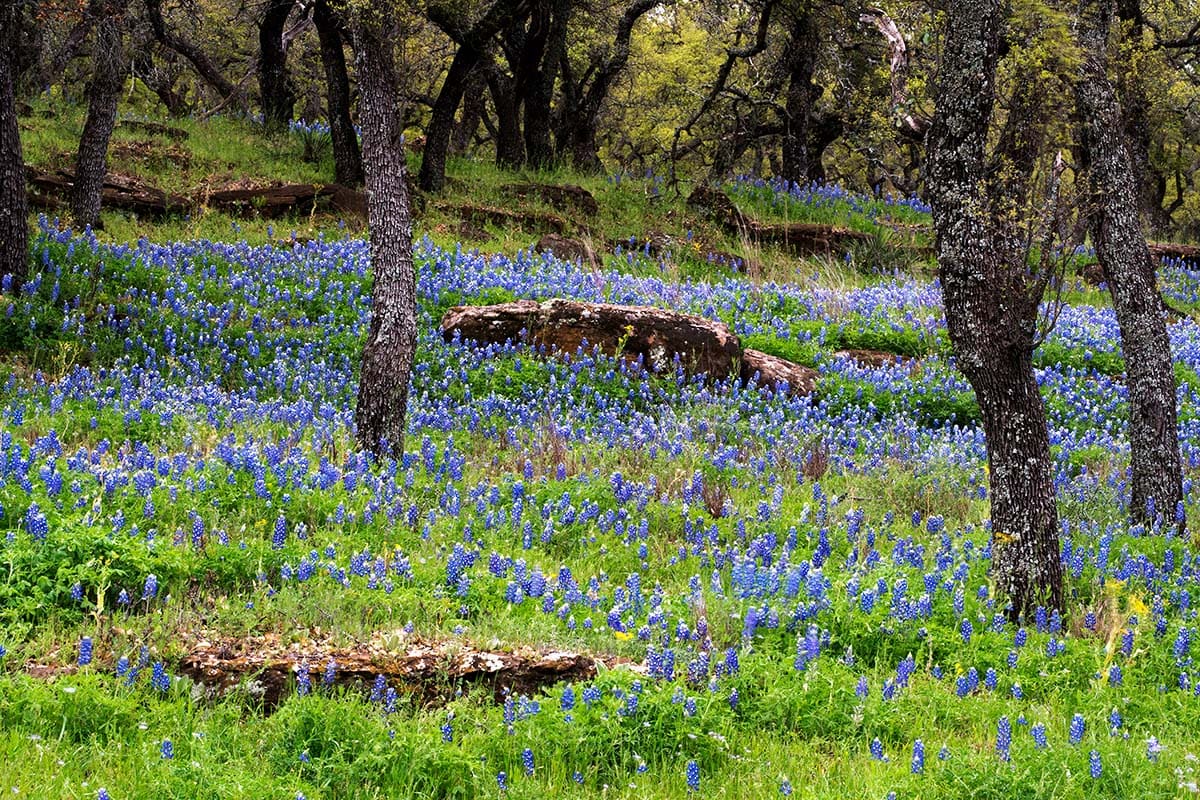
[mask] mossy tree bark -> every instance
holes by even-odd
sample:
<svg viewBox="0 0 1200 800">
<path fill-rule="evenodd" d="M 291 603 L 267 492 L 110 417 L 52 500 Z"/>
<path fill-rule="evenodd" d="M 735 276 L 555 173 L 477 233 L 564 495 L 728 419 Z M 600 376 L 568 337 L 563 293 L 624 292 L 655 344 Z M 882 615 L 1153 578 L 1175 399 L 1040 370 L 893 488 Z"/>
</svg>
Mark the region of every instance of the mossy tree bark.
<svg viewBox="0 0 1200 800">
<path fill-rule="evenodd" d="M 17 3 L 1 3 L 0 8 L 0 277 L 11 275 L 14 283 L 18 286 L 26 280 L 28 273 L 28 236 L 26 178 L 21 147 L 14 88 L 16 77 L 13 42 L 17 35 L 19 7 Z"/>
<path fill-rule="evenodd" d="M 1080 78 L 1076 84 L 1076 97 L 1083 126 L 1083 145 L 1088 154 L 1090 191 L 1093 199 L 1092 232 L 1096 253 L 1112 295 L 1126 367 L 1130 412 L 1129 432 L 1132 468 L 1131 513 L 1135 520 L 1152 525 L 1157 517 L 1182 527 L 1182 465 L 1179 445 L 1175 379 L 1162 299 L 1158 291 L 1153 260 L 1140 224 L 1139 201 L 1143 196 L 1123 131 L 1122 109 L 1107 72 L 1109 31 L 1114 9 L 1111 0 L 1085 0 L 1080 4 L 1078 35 L 1083 57 Z"/>
<path fill-rule="evenodd" d="M 373 276 L 370 324 L 363 350 L 355 418 L 357 439 L 361 447 L 379 456 L 399 457 L 403 451 L 407 400 L 417 337 L 415 279 L 412 251 L 412 229 L 403 145 L 403 118 L 393 51 L 394 24 L 388 0 L 371 0 L 353 11 L 353 35 L 359 75 L 371 262 Z"/>
<path fill-rule="evenodd" d="M 95 27 L 92 79 L 88 91 L 89 102 L 87 115 L 77 154 L 74 184 L 71 199 L 72 216 L 75 227 L 98 226 L 100 222 L 101 194 L 107 171 L 107 156 L 109 144 L 116 121 L 118 100 L 128 69 L 123 43 L 123 24 L 124 2 L 114 2 L 106 5 Z"/>
<path fill-rule="evenodd" d="M 363 183 L 363 169 L 362 156 L 357 133 L 354 127 L 350 111 L 350 89 L 344 50 L 341 22 L 326 0 L 318 0 L 314 8 L 313 20 L 318 34 L 321 57 L 326 79 L 327 95 L 327 106 L 336 183 L 355 188 Z"/>
<path fill-rule="evenodd" d="M 1010 214 L 998 212 L 989 193 L 987 145 L 994 109 L 1002 16 L 1000 0 L 950 5 L 938 84 L 936 113 L 928 138 L 929 151 L 927 181 L 936 232 L 938 269 L 943 291 L 948 330 L 957 363 L 973 387 L 982 412 L 990 473 L 993 576 L 1014 617 L 1029 613 L 1038 605 L 1062 608 L 1063 594 L 1057 518 L 1045 410 L 1032 367 L 1042 286 L 1031 286 L 1025 256 L 1008 245 L 1015 240 Z"/>
</svg>

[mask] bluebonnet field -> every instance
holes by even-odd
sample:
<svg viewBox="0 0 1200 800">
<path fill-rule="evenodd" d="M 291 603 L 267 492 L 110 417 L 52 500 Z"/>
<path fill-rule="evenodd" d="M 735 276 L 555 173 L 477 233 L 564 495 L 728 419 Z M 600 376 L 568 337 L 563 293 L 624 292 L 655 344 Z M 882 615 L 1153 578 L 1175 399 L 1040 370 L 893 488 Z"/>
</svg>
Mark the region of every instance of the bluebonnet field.
<svg viewBox="0 0 1200 800">
<path fill-rule="evenodd" d="M 0 340 L 13 357 L 0 400 L 0 790 L 22 797 L 746 797 L 1159 797 L 1194 794 L 1200 739 L 1200 670 L 1194 660 L 1200 556 L 1192 539 L 1126 525 L 1125 397 L 1115 318 L 1104 306 L 1067 304 L 1038 356 L 1056 462 L 1070 609 L 1009 625 L 991 591 L 983 440 L 969 388 L 951 365 L 935 282 L 893 275 L 852 290 L 751 282 L 714 268 L 711 281 L 688 281 L 637 251 L 601 272 L 525 252 L 510 257 L 418 246 L 421 334 L 404 459 L 375 465 L 351 447 L 356 364 L 369 301 L 367 244 L 352 238 L 258 246 L 212 241 L 107 245 L 45 225 L 34 250 L 39 272 L 18 296 L 4 286 Z M 553 297 L 666 306 L 729 322 L 745 343 L 819 368 L 815 396 L 799 398 L 678 375 L 656 376 L 593 351 L 552 359 L 521 344 L 484 347 L 441 340 L 436 321 L 453 304 Z M 250 637 L 304 647 L 449 640 L 481 648 L 532 647 L 594 653 L 609 664 L 593 680 L 502 700 L 471 686 L 433 706 L 382 680 L 365 692 L 336 685 L 337 661 L 306 664 L 278 708 L 260 709 L 250 691 L 209 699 L 177 667 L 196 642 Z M 1171 324 L 1180 388 L 1182 450 L 1191 475 L 1200 463 L 1200 327 L 1187 319 Z M 1200 274 L 1170 264 L 1162 273 L 1173 304 L 1200 304 Z M 896 363 L 871 368 L 837 353 L 863 347 L 902 355 Z M 819 203 L 813 190 L 778 201 Z M 1195 487 L 1188 485 L 1188 512 L 1200 514 Z"/>
</svg>

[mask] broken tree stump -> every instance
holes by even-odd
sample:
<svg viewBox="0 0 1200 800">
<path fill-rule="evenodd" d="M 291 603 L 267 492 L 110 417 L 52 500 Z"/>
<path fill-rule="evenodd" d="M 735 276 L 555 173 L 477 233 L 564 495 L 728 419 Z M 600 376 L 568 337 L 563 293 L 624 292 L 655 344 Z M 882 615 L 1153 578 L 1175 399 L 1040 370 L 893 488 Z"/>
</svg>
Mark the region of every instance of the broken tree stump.
<svg viewBox="0 0 1200 800">
<path fill-rule="evenodd" d="M 426 704 L 448 700 L 464 685 L 480 685 L 488 688 L 499 703 L 507 692 L 531 694 L 561 681 L 586 681 L 596 675 L 597 659 L 583 654 L 557 651 L 542 652 L 529 649 L 506 651 L 476 649 L 462 642 L 406 642 L 389 648 L 378 635 L 356 648 L 334 648 L 320 642 L 282 645 L 276 637 L 268 636 L 212 642 L 200 640 L 180 662 L 179 671 L 204 688 L 209 696 L 218 697 L 242 688 L 260 700 L 268 710 L 275 707 L 294 687 L 298 670 L 305 665 L 315 685 L 333 660 L 333 683 L 369 690 L 380 675 L 393 688 L 416 695 L 419 701 Z"/>
<path fill-rule="evenodd" d="M 587 303 L 564 299 L 553 299 L 540 303 L 527 300 L 488 306 L 459 306 L 448 309 L 440 324 L 445 339 L 452 340 L 457 332 L 462 338 L 485 344 L 519 340 L 521 332 L 531 344 L 569 355 L 581 348 L 597 346 L 608 355 L 621 355 L 631 361 L 639 360 L 648 371 L 660 373 L 673 370 L 677 359 L 689 374 L 703 374 L 718 380 L 738 373 L 741 345 L 734 333 L 722 322 L 654 307 Z"/>
</svg>

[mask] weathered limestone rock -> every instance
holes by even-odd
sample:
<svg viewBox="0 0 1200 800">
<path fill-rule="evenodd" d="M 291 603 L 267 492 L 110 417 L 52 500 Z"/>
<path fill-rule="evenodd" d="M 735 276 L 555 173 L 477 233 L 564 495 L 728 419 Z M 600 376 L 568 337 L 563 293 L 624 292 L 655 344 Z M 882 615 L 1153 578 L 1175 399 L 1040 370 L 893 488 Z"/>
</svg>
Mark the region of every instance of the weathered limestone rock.
<svg viewBox="0 0 1200 800">
<path fill-rule="evenodd" d="M 516 338 L 523 329 L 530 343 L 571 355 L 586 343 L 586 347 L 598 346 L 605 353 L 641 360 L 648 371 L 661 372 L 673 370 L 676 357 L 689 374 L 703 373 L 714 379 L 722 379 L 736 372 L 741 351 L 739 340 L 724 323 L 660 308 L 589 303 L 553 298 L 541 303 L 526 300 L 490 306 L 460 306 L 447 310 L 441 325 L 444 338 L 451 339 L 457 330 L 463 338 L 483 343 L 497 343 Z"/>
<path fill-rule="evenodd" d="M 741 363 L 741 379 L 748 384 L 754 382 L 761 386 L 768 387 L 776 391 L 782 391 L 786 387 L 789 394 L 800 396 L 811 394 L 815 390 L 818 374 L 815 370 L 754 349 L 745 349 L 742 354 Z"/>
</svg>

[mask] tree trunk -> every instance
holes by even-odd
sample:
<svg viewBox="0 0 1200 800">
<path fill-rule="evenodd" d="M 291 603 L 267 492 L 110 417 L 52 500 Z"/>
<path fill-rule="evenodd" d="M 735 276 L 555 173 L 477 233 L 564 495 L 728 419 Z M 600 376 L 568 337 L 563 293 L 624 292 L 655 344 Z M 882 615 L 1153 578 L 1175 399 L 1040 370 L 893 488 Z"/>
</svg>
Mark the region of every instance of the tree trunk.
<svg viewBox="0 0 1200 800">
<path fill-rule="evenodd" d="M 327 108 L 335 170 L 335 180 L 340 184 L 351 187 L 360 186 L 363 181 L 363 163 L 358 137 L 350 113 L 350 89 L 344 51 L 344 44 L 339 21 L 325 0 L 319 0 L 314 9 L 314 22 L 318 33 L 322 63 L 325 71 L 327 92 Z"/>
<path fill-rule="evenodd" d="M 821 153 L 810 151 L 812 136 L 810 128 L 814 107 L 822 89 L 813 82 L 816 67 L 817 31 L 810 13 L 806 10 L 797 15 L 792 24 L 786 62 L 789 82 L 785 97 L 784 133 L 782 139 L 783 178 L 795 184 L 807 184 L 811 179 L 813 160 L 820 161 Z"/>
<path fill-rule="evenodd" d="M 419 178 L 419 187 L 428 192 L 439 192 L 444 185 L 446 161 L 454 124 L 454 116 L 466 89 L 468 80 L 479 60 L 481 54 L 472 47 L 463 44 L 457 50 L 435 101 L 425 135 L 425 141 Z"/>
<path fill-rule="evenodd" d="M 430 120 L 426 128 L 419 183 L 422 189 L 432 192 L 439 191 L 445 182 L 445 164 L 454 128 L 454 116 L 492 39 L 503 27 L 513 25 L 519 15 L 525 12 L 525 4 L 520 0 L 497 0 L 471 28 L 463 30 L 456 26 L 457 20 L 432 14 L 431 18 L 451 36 L 459 45 L 433 106 Z"/>
<path fill-rule="evenodd" d="M 486 110 L 485 92 L 486 88 L 486 78 L 478 66 L 468 79 L 462 102 L 462 108 L 459 119 L 455 124 L 451 135 L 450 152 L 455 155 L 462 155 L 466 154 L 480 125 Z"/>
<path fill-rule="evenodd" d="M 1152 138 L 1154 134 L 1149 118 L 1151 108 L 1143 65 L 1132 65 L 1117 73 L 1117 91 L 1122 114 L 1125 143 L 1134 172 L 1143 223 L 1156 233 L 1169 231 L 1172 221 L 1171 216 L 1163 205 L 1167 184 L 1166 175 L 1152 163 L 1151 154 Z M 1146 52 L 1142 40 L 1145 28 L 1145 21 L 1140 0 L 1119 0 L 1117 7 L 1118 18 L 1129 26 L 1126 33 L 1126 45 L 1139 54 Z"/>
<path fill-rule="evenodd" d="M 560 160 L 569 152 L 574 168 L 584 172 L 598 173 L 603 169 L 598 154 L 597 131 L 601 109 L 616 78 L 626 67 L 630 54 L 630 42 L 633 28 L 640 18 L 660 4 L 662 0 L 635 0 L 626 9 L 618 23 L 610 56 L 601 62 L 593 61 L 579 85 L 574 84 L 568 58 L 564 52 L 562 65 L 563 87 L 556 144 Z M 590 86 L 585 86 L 587 73 L 593 76 Z"/>
<path fill-rule="evenodd" d="M 18 9 L 14 3 L 0 4 L 0 279 L 12 275 L 13 291 L 27 279 L 29 259 L 26 182 L 14 92 L 15 74 L 12 43 L 16 35 Z"/>
<path fill-rule="evenodd" d="M 986 149 L 994 104 L 1001 18 L 1000 0 L 950 5 L 938 86 L 936 115 L 930 133 L 927 183 L 934 219 L 939 276 L 942 285 L 948 331 L 958 366 L 971 383 L 983 414 L 991 489 L 992 570 L 999 592 L 1009 601 L 1011 617 L 1029 614 L 1039 605 L 1061 608 L 1063 599 L 1056 511 L 1045 410 L 1031 366 L 1041 289 L 1029 286 L 1025 260 L 1014 263 L 1007 242 L 1013 239 L 1012 221 L 1006 214 L 994 214 L 984 193 L 988 168 Z"/>
<path fill-rule="evenodd" d="M 287 69 L 286 50 L 283 40 L 284 26 L 295 4 L 295 0 L 269 0 L 259 27 L 259 43 L 260 47 L 259 64 L 260 103 L 265 127 L 269 130 L 281 130 L 292 120 L 296 100 Z"/>
<path fill-rule="evenodd" d="M 88 89 L 89 99 L 88 111 L 78 150 L 71 204 L 73 223 L 78 229 L 87 226 L 98 227 L 100 222 L 101 193 L 107 172 L 106 162 L 109 143 L 116 121 L 118 100 L 127 70 L 122 39 L 122 9 L 109 7 L 96 25 L 93 59 L 93 77 Z"/>
<path fill-rule="evenodd" d="M 488 68 L 488 85 L 496 112 L 496 161 L 498 168 L 515 170 L 521 168 L 525 162 L 524 143 L 521 138 L 520 119 L 520 102 L 511 78 L 493 64 Z"/>
<path fill-rule="evenodd" d="M 1129 434 L 1133 475 L 1131 513 L 1134 519 L 1151 525 L 1159 514 L 1167 524 L 1182 523 L 1182 466 L 1179 446 L 1175 383 L 1169 341 L 1153 261 L 1140 226 L 1138 186 L 1133 165 L 1123 137 L 1122 110 L 1107 73 L 1107 41 L 1113 9 L 1110 0 L 1084 0 L 1080 6 L 1079 39 L 1084 58 L 1075 91 L 1083 124 L 1083 142 L 1089 154 L 1091 190 L 1094 198 L 1093 236 L 1096 252 L 1111 292 L 1120 330 L 1127 377 L 1130 411 Z"/>
<path fill-rule="evenodd" d="M 361 95 L 361 111 L 371 259 L 373 277 L 370 324 L 362 356 L 358 397 L 355 414 L 356 434 L 360 446 L 379 456 L 399 457 L 403 452 L 407 398 L 417 339 L 415 277 L 412 254 L 412 226 L 406 181 L 401 105 L 393 53 L 391 15 L 387 0 L 374 0 L 355 12 L 354 35 Z"/>
<path fill-rule="evenodd" d="M 180 118 L 187 116 L 191 109 L 185 97 L 175 86 L 175 77 L 155 64 L 151 46 L 139 49 L 136 45 L 132 45 L 134 49 L 133 72 L 161 101 L 171 117 Z"/>
<path fill-rule="evenodd" d="M 551 167 L 554 162 L 554 150 L 551 137 L 552 121 L 551 106 L 560 63 L 566 49 L 567 28 L 574 0 L 550 0 L 546 32 L 541 56 L 527 83 L 528 91 L 524 99 L 524 131 L 526 155 L 529 165 L 539 169 Z"/>
</svg>

